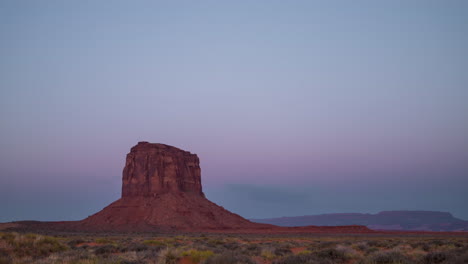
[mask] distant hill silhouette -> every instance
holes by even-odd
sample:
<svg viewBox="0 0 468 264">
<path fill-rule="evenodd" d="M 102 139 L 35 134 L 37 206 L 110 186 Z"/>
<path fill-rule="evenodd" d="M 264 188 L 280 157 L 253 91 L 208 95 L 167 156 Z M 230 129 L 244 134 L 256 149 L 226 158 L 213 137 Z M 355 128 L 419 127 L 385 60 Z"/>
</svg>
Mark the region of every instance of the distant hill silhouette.
<svg viewBox="0 0 468 264">
<path fill-rule="evenodd" d="M 263 219 L 249 219 L 258 223 L 264 223 L 282 226 L 302 226 L 313 225 L 326 226 L 349 225 L 364 225 L 371 229 L 380 230 L 393 230 L 450 231 L 468 231 L 468 221 L 463 220 L 453 217 L 449 212 L 425 211 L 385 211 L 375 214 L 349 213 L 343 213 L 286 217 Z"/>
</svg>

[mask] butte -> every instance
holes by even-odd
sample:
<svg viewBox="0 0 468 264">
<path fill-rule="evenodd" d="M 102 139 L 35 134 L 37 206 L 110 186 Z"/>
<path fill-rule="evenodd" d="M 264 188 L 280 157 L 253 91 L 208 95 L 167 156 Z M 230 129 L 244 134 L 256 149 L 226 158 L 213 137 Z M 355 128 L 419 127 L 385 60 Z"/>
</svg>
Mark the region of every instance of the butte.
<svg viewBox="0 0 468 264">
<path fill-rule="evenodd" d="M 172 146 L 157 143 L 139 142 L 127 155 L 122 177 L 122 197 L 109 205 L 99 212 L 83 220 L 76 223 L 76 228 L 80 230 L 105 231 L 117 231 L 121 232 L 134 231 L 199 231 L 241 229 L 256 229 L 270 226 L 251 222 L 236 214 L 232 213 L 208 200 L 202 191 L 200 162 L 197 155 Z"/>
<path fill-rule="evenodd" d="M 206 198 L 202 190 L 200 162 L 197 155 L 172 146 L 157 143 L 139 142 L 127 155 L 122 177 L 122 197 L 99 212 L 80 221 L 43 222 L 33 221 L 22 221 L 3 224 L 9 226 L 13 226 L 11 230 L 24 230 L 31 231 L 44 230 L 74 232 L 113 232 L 117 233 L 126 232 L 208 232 L 231 233 L 369 233 L 373 231 L 363 226 L 326 226 L 282 227 L 266 224 L 254 223 L 217 205 Z"/>
</svg>

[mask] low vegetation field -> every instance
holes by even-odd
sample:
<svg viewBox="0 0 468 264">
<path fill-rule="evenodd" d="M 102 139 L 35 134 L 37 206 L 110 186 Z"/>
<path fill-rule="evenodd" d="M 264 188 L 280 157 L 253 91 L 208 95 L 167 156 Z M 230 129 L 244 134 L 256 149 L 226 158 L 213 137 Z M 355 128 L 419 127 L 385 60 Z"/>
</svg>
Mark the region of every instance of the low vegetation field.
<svg viewBox="0 0 468 264">
<path fill-rule="evenodd" d="M 428 235 L 323 235 L 241 235 L 201 234 L 197 235 L 139 234 L 126 235 L 82 234 L 43 234 L 8 232 L 0 232 L 0 264 L 27 263 L 72 263 L 76 264 L 109 263 L 131 264 L 148 263 L 194 264 L 198 263 L 213 264 L 241 264 L 245 263 L 274 264 L 298 264 L 302 263 L 319 264 L 390 264 L 394 263 L 449 264 L 468 263 L 468 236 Z"/>
</svg>

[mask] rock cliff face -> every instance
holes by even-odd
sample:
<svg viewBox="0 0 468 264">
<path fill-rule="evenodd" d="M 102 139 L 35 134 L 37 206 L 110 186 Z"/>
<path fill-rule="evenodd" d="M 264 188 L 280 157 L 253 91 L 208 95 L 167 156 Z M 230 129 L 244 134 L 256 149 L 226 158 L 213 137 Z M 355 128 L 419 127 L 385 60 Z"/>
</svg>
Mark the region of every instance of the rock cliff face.
<svg viewBox="0 0 468 264">
<path fill-rule="evenodd" d="M 127 155 L 125 167 L 123 171 L 122 197 L 154 197 L 159 194 L 170 192 L 181 192 L 197 194 L 203 196 L 201 181 L 201 172 L 197 155 L 174 147 L 162 144 L 154 144 L 146 142 L 139 142 Z"/>
</svg>

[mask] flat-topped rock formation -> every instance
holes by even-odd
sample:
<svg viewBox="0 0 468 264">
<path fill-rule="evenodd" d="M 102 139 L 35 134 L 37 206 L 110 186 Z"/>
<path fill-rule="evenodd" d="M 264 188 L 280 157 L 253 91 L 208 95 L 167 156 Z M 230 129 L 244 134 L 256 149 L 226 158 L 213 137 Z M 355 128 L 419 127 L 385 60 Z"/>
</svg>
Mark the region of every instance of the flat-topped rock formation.
<svg viewBox="0 0 468 264">
<path fill-rule="evenodd" d="M 163 231 L 176 230 L 183 231 L 236 229 L 265 227 L 266 225 L 254 223 L 228 211 L 206 199 L 202 191 L 201 178 L 201 170 L 199 164 L 199 159 L 197 155 L 168 145 L 144 142 L 139 142 L 136 146 L 132 147 L 126 158 L 126 164 L 123 170 L 122 183 L 122 197 L 99 212 L 75 224 L 77 229 L 97 231 Z"/>
<path fill-rule="evenodd" d="M 143 142 L 139 142 L 127 155 L 122 177 L 122 197 L 99 212 L 81 221 L 55 222 L 16 222 L 16 229 L 31 230 L 43 229 L 65 231 L 106 232 L 213 232 L 236 233 L 367 233 L 372 231 L 364 226 L 324 227 L 311 226 L 305 227 L 280 227 L 268 224 L 254 223 L 217 205 L 206 198 L 202 190 L 201 173 L 198 155 L 168 145 Z"/>
<path fill-rule="evenodd" d="M 385 211 L 375 214 L 351 213 L 314 215 L 265 219 L 251 219 L 253 222 L 264 223 L 282 226 L 303 226 L 318 225 L 322 226 L 345 225 L 363 225 L 375 230 L 416 231 L 441 231 L 445 232 L 456 231 L 468 231 L 468 221 L 456 218 L 448 212 L 426 211 Z"/>
</svg>

